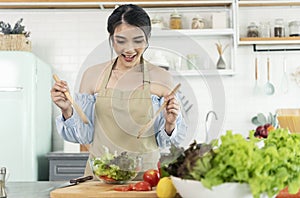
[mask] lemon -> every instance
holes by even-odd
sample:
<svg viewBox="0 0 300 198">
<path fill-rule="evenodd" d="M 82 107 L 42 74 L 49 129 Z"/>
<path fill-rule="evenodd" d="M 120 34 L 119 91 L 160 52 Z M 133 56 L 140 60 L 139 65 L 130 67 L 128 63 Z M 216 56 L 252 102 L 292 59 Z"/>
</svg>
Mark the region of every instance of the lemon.
<svg viewBox="0 0 300 198">
<path fill-rule="evenodd" d="M 164 177 L 159 180 L 159 181 L 156 188 L 156 193 L 158 197 L 159 198 L 174 198 L 177 192 L 177 191 L 175 187 L 172 182 L 172 180 L 168 177 Z"/>
</svg>

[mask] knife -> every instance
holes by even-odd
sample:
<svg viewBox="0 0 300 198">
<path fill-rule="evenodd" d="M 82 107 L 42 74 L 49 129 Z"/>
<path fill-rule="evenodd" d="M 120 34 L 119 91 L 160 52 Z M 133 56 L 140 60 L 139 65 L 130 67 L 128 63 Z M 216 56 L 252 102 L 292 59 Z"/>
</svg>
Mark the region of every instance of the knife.
<svg viewBox="0 0 300 198">
<path fill-rule="evenodd" d="M 88 180 L 92 180 L 93 178 L 93 176 L 82 176 L 84 177 L 80 177 L 73 179 L 71 179 L 71 180 L 56 187 L 57 188 L 62 188 L 71 186 L 76 185 L 80 183 L 84 182 Z"/>
</svg>

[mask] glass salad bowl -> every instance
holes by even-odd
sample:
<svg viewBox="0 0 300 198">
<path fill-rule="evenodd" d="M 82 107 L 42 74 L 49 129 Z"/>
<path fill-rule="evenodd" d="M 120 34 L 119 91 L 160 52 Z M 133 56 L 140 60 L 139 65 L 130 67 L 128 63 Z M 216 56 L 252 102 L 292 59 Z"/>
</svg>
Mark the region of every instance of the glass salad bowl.
<svg viewBox="0 0 300 198">
<path fill-rule="evenodd" d="M 119 155 L 114 155 L 110 153 L 105 153 L 103 156 L 99 157 L 95 157 L 89 160 L 91 167 L 92 170 L 95 177 L 96 178 L 101 181 L 108 184 L 123 184 L 134 179 L 141 170 L 142 168 L 142 157 L 140 156 L 131 156 L 126 153 L 128 152 L 123 152 Z"/>
</svg>

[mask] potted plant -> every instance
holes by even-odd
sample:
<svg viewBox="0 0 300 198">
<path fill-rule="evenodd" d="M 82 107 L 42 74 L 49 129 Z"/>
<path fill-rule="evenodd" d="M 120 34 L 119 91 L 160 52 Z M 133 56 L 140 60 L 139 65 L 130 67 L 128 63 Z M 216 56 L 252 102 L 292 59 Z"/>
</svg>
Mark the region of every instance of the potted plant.
<svg viewBox="0 0 300 198">
<path fill-rule="evenodd" d="M 2 21 L 0 21 L 0 50 L 14 50 L 27 51 L 31 51 L 31 43 L 28 39 L 29 35 L 30 37 L 30 32 L 26 31 L 25 30 L 25 26 L 21 25 L 23 18 L 20 18 L 13 27 L 8 23 L 6 23 Z"/>
</svg>

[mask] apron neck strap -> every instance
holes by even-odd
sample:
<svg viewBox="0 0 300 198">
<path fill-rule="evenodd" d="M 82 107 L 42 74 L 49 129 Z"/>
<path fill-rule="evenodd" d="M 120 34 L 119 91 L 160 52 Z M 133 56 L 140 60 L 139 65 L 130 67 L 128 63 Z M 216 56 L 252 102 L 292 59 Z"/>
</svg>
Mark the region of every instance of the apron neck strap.
<svg viewBox="0 0 300 198">
<path fill-rule="evenodd" d="M 106 87 L 108 83 L 110 77 L 115 64 L 116 64 L 118 58 L 116 58 L 113 62 L 113 63 L 106 67 L 104 72 L 103 73 L 103 78 L 102 82 L 101 82 L 98 90 L 97 91 L 106 89 Z M 142 57 L 141 59 L 141 72 L 143 72 L 143 84 L 144 88 L 149 88 L 150 86 L 150 76 L 147 63 Z"/>
</svg>

